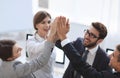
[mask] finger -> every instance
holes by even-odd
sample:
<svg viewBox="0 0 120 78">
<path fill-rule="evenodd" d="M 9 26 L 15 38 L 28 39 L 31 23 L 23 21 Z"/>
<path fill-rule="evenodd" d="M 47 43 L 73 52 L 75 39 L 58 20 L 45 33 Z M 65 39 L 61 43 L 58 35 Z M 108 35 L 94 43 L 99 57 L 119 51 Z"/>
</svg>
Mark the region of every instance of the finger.
<svg viewBox="0 0 120 78">
<path fill-rule="evenodd" d="M 62 19 L 64 18 L 61 16 L 60 16 L 60 22 L 59 20 L 60 26 L 61 29 L 63 25 Z"/>
<path fill-rule="evenodd" d="M 65 28 L 66 22 L 66 17 L 62 16 L 62 27 Z"/>
<path fill-rule="evenodd" d="M 61 31 L 60 30 L 60 25 L 61 27 L 60 23 L 61 25 L 60 21 L 60 17 L 58 17 L 57 24 L 57 32 Z"/>
<path fill-rule="evenodd" d="M 67 19 L 66 26 L 68 28 L 70 28 L 69 19 Z"/>
<path fill-rule="evenodd" d="M 62 26 L 62 16 L 60 16 L 59 21 L 59 27 L 61 30 Z"/>
</svg>

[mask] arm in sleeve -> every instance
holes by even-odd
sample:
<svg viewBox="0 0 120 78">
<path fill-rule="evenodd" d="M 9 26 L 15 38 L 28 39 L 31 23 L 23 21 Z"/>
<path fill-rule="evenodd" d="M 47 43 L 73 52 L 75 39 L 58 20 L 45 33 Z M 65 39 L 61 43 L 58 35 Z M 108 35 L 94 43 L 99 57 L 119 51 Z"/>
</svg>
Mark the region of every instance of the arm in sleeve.
<svg viewBox="0 0 120 78">
<path fill-rule="evenodd" d="M 55 44 L 56 47 L 60 49 L 62 49 L 61 42 L 60 40 L 57 40 Z"/>
<path fill-rule="evenodd" d="M 44 48 L 43 45 L 44 47 L 45 41 L 45 40 L 41 42 L 39 42 L 34 39 L 31 39 L 27 40 L 26 48 L 28 55 L 28 56 L 33 57 L 31 56 L 36 56 L 36 55 L 41 53 Z"/>
<path fill-rule="evenodd" d="M 39 58 L 35 57 L 37 58 L 29 62 L 24 64 L 20 64 L 16 66 L 15 70 L 16 74 L 18 77 L 25 76 L 33 72 L 37 71 L 37 70 L 42 68 L 46 63 L 47 65 L 47 63 L 49 59 L 51 54 L 51 50 L 53 49 L 54 45 L 55 44 L 47 41 L 46 40 L 43 46 L 45 48 L 42 50 L 42 54 L 37 57 Z"/>
<path fill-rule="evenodd" d="M 83 61 L 81 56 L 71 43 L 69 43 L 63 46 L 63 50 L 70 61 L 75 70 L 81 73 L 84 77 L 97 78 L 115 78 L 112 76 L 114 76 L 111 72 L 105 71 L 103 71 L 99 72 L 95 70 L 97 69 L 95 69 L 90 65 L 87 63 Z"/>
</svg>

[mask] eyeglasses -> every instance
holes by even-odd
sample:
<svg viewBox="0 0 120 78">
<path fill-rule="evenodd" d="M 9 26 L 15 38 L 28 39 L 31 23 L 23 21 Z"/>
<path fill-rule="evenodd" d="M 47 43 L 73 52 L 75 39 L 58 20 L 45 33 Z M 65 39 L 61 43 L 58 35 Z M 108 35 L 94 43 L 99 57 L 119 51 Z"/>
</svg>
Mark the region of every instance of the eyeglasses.
<svg viewBox="0 0 120 78">
<path fill-rule="evenodd" d="M 98 37 L 94 34 L 89 32 L 88 28 L 87 30 L 84 30 L 85 34 L 85 35 L 89 35 L 90 38 L 100 38 Z"/>
</svg>

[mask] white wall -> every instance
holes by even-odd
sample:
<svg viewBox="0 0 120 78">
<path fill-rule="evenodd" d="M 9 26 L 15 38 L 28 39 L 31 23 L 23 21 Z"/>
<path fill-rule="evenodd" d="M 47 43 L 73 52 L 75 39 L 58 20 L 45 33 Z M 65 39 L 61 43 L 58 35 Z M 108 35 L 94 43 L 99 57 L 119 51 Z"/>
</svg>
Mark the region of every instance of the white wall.
<svg viewBox="0 0 120 78">
<path fill-rule="evenodd" d="M 32 0 L 0 0 L 0 32 L 5 32 L 14 31 L 27 29 L 32 28 L 32 16 L 33 18 L 32 11 Z"/>
<path fill-rule="evenodd" d="M 101 16 L 102 9 L 101 9 L 103 6 L 103 4 L 102 4 L 104 0 L 60 0 L 58 1 L 54 0 L 50 0 L 50 5 L 49 3 L 50 10 L 52 10 L 54 12 L 61 13 L 59 14 L 64 14 L 71 18 L 70 20 L 72 20 L 72 21 L 84 24 L 85 22 L 85 24 L 87 23 L 91 23 L 91 21 L 98 20 L 100 20 Z"/>
<path fill-rule="evenodd" d="M 105 48 L 109 47 L 110 48 L 114 47 L 115 45 L 119 43 L 120 38 L 119 34 L 120 26 L 119 28 L 120 21 L 119 23 L 120 17 L 120 1 L 118 0 L 82 0 L 49 0 L 49 9 L 48 9 L 51 13 L 52 17 L 54 17 L 58 15 L 63 15 L 67 16 L 70 20 L 71 22 L 75 22 L 81 24 L 89 24 L 94 21 L 99 21 L 104 23 L 107 27 L 109 31 L 108 33 L 109 33 L 107 38 L 102 45 Z M 6 32 L 18 30 L 29 29 L 33 27 L 32 24 L 32 20 L 34 11 L 31 9 L 36 10 L 35 6 L 36 7 L 38 8 L 38 4 L 37 6 L 38 0 L 9 0 L 0 0 L 0 22 L 1 20 L 0 27 L 0 32 Z M 32 2 L 34 2 L 35 5 L 32 6 Z M 117 35 L 117 39 L 116 37 Z"/>
<path fill-rule="evenodd" d="M 82 24 L 86 24 L 88 25 L 92 22 L 98 21 L 101 22 L 106 25 L 106 26 L 108 30 L 108 35 L 104 42 L 104 43 L 101 44 L 101 45 L 104 49 L 109 48 L 114 48 L 116 44 L 120 43 L 120 36 L 119 32 L 120 28 L 119 26 L 120 22 L 119 23 L 120 17 L 120 1 L 118 0 L 113 0 L 115 1 L 111 0 L 50 0 L 49 3 L 50 1 L 49 5 L 49 9 L 53 12 L 54 12 L 58 13 L 55 15 L 64 15 L 70 18 L 70 21 L 75 22 Z M 116 37 L 117 35 L 117 39 Z"/>
</svg>

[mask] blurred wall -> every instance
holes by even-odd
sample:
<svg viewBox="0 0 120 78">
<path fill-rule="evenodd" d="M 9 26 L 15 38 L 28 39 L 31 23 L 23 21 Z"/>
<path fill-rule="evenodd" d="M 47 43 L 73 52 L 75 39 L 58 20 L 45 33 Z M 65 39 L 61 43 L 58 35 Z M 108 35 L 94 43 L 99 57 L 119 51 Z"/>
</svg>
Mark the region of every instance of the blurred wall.
<svg viewBox="0 0 120 78">
<path fill-rule="evenodd" d="M 32 10 L 32 0 L 0 0 L 0 32 L 5 32 L 14 31 L 27 29 L 32 28 L 32 17 L 33 19 Z"/>
</svg>

